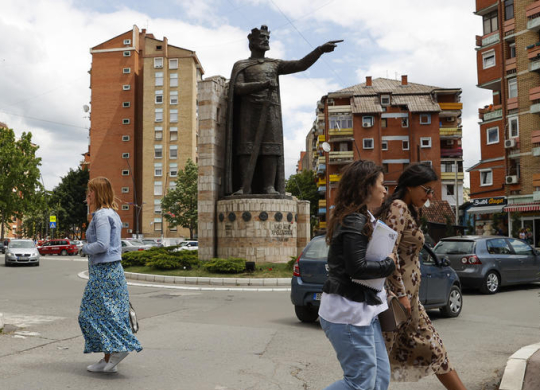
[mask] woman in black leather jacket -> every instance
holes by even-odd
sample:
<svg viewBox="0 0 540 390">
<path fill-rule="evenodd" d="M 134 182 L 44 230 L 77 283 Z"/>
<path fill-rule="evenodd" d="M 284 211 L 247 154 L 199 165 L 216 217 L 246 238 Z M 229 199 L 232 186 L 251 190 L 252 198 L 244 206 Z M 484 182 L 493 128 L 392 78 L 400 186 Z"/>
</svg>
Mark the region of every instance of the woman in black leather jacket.
<svg viewBox="0 0 540 390">
<path fill-rule="evenodd" d="M 360 160 L 352 163 L 344 171 L 337 190 L 334 209 L 328 226 L 327 241 L 330 245 L 328 257 L 329 277 L 323 288 L 323 292 L 319 314 L 321 325 L 336 352 L 345 376 L 325 389 L 329 390 L 348 389 L 387 390 L 390 379 L 390 367 L 382 333 L 377 316 L 387 308 L 385 288 L 379 291 L 353 281 L 353 279 L 374 279 L 388 277 L 395 269 L 395 258 L 390 247 L 388 257 L 381 261 L 370 261 L 366 259 L 366 249 L 376 221 L 371 212 L 380 207 L 386 194 L 382 169 L 370 160 Z"/>
</svg>

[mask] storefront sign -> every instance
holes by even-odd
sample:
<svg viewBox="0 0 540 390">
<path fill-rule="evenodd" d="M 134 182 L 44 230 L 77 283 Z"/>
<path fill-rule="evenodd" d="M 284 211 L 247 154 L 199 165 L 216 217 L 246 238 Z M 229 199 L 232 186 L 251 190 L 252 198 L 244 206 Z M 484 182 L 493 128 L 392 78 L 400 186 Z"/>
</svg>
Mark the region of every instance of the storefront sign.
<svg viewBox="0 0 540 390">
<path fill-rule="evenodd" d="M 489 198 L 472 199 L 473 207 L 488 206 L 493 206 L 498 205 L 502 206 L 507 204 L 507 200 L 506 197 L 493 197 Z"/>
</svg>

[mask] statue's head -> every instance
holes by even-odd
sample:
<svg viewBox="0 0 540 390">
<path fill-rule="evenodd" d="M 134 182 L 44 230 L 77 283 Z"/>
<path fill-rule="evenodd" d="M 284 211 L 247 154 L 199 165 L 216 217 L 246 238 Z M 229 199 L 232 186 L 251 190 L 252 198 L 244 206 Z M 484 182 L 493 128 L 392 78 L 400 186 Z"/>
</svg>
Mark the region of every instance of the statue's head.
<svg viewBox="0 0 540 390">
<path fill-rule="evenodd" d="M 266 25 L 262 25 L 260 29 L 256 28 L 252 29 L 250 34 L 248 36 L 249 43 L 249 47 L 250 51 L 256 50 L 265 51 L 270 50 L 269 42 L 270 36 L 270 32 Z"/>
</svg>

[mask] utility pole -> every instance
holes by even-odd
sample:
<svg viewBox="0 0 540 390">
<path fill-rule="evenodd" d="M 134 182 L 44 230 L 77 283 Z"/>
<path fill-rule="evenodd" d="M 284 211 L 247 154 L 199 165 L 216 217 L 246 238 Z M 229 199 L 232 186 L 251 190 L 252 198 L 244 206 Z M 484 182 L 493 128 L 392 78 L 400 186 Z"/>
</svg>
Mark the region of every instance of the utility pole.
<svg viewBox="0 0 540 390">
<path fill-rule="evenodd" d="M 458 160 L 454 160 L 455 168 L 455 199 L 456 203 L 455 210 L 455 223 L 457 227 L 459 224 L 459 203 L 458 198 L 459 200 L 458 181 Z"/>
</svg>

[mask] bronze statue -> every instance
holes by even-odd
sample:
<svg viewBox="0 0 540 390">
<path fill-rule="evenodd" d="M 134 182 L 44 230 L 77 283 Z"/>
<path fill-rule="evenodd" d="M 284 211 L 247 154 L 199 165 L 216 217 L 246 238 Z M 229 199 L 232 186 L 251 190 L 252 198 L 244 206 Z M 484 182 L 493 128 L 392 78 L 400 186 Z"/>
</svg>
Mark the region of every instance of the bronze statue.
<svg viewBox="0 0 540 390">
<path fill-rule="evenodd" d="M 333 51 L 340 41 L 330 41 L 317 48 L 300 60 L 292 61 L 265 58 L 265 52 L 270 49 L 269 44 L 270 32 L 264 24 L 260 29 L 254 28 L 248 36 L 251 55 L 249 59 L 237 61 L 233 67 L 229 85 L 225 164 L 224 195 L 263 194 L 277 195 L 285 193 L 283 135 L 278 76 L 304 71 L 316 62 L 322 54 Z"/>
</svg>

